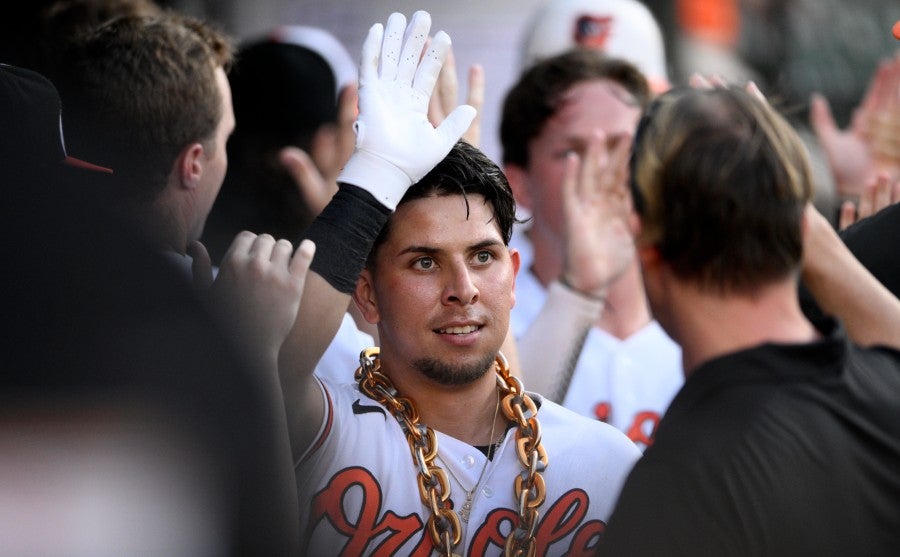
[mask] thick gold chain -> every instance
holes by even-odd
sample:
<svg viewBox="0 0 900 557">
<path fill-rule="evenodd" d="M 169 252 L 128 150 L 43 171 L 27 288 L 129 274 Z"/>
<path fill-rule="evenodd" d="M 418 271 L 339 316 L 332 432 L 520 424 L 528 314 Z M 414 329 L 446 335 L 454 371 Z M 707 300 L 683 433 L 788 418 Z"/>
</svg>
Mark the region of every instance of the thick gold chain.
<svg viewBox="0 0 900 557">
<path fill-rule="evenodd" d="M 461 540 L 461 527 L 459 518 L 447 502 L 450 496 L 450 486 L 446 471 L 434 464 L 438 451 L 438 442 L 433 429 L 419 422 L 418 410 L 412 400 L 399 396 L 390 379 L 380 372 L 379 347 L 373 347 L 362 351 L 355 377 L 361 391 L 387 408 L 397 420 L 405 433 L 418 474 L 417 481 L 421 500 L 432 511 L 426 525 L 434 545 L 444 557 L 452 557 L 454 548 Z M 541 432 L 537 416 L 538 410 L 533 400 L 525 393 L 523 383 L 516 377 L 511 375 L 505 357 L 498 353 L 495 363 L 498 386 L 504 393 L 501 404 L 505 416 L 516 424 L 516 452 L 523 470 L 514 480 L 514 495 L 518 505 L 518 519 L 516 525 L 507 537 L 504 553 L 508 557 L 532 557 L 536 554 L 535 533 L 538 523 L 538 508 L 546 499 L 546 488 L 542 475 L 548 464 L 547 454 L 541 443 Z"/>
</svg>

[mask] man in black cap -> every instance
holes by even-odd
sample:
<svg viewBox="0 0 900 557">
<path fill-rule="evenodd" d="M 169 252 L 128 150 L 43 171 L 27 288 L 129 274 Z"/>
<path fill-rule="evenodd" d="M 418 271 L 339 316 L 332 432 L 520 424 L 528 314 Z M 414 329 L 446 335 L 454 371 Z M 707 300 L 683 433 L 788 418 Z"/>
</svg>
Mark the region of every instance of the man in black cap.
<svg viewBox="0 0 900 557">
<path fill-rule="evenodd" d="M 21 518 L 0 525 L 5 551 L 21 555 L 39 547 L 44 555 L 253 555 L 296 555 L 297 522 L 289 455 L 282 453 L 284 412 L 258 368 L 210 316 L 185 279 L 105 197 L 113 173 L 66 157 L 60 114 L 60 100 L 52 84 L 34 71 L 0 64 L 0 159 L 5 182 L 1 225 L 4 238 L 0 254 L 9 267 L 2 280 L 2 313 L 9 321 L 0 349 L 3 356 L 0 411 L 0 512 Z M 83 513 L 85 496 L 89 497 L 93 513 Z M 81 517 L 75 526 L 69 519 L 75 512 Z"/>
</svg>

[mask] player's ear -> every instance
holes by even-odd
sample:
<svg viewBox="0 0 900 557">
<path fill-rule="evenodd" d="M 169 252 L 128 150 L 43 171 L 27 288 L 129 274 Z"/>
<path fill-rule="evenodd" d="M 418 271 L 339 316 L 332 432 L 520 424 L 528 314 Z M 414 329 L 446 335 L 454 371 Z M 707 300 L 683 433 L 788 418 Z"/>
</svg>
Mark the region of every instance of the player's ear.
<svg viewBox="0 0 900 557">
<path fill-rule="evenodd" d="M 513 286 L 511 290 L 512 298 L 512 306 L 514 306 L 516 301 L 515 294 L 515 281 L 521 266 L 521 258 L 520 254 L 518 250 L 514 248 L 510 248 L 509 250 L 511 262 L 512 263 L 514 276 L 513 277 Z"/>
<path fill-rule="evenodd" d="M 201 176 L 203 171 L 203 163 L 204 148 L 201 143 L 192 143 L 184 148 L 176 159 L 174 171 L 177 175 L 179 179 L 179 183 L 184 187 L 191 189 L 199 185 Z"/>
<path fill-rule="evenodd" d="M 380 320 L 380 315 L 378 309 L 377 298 L 375 294 L 374 285 L 372 281 L 372 274 L 369 269 L 364 269 L 357 280 L 356 286 L 352 294 L 353 301 L 357 306 L 361 315 L 368 323 L 377 324 Z"/>
</svg>

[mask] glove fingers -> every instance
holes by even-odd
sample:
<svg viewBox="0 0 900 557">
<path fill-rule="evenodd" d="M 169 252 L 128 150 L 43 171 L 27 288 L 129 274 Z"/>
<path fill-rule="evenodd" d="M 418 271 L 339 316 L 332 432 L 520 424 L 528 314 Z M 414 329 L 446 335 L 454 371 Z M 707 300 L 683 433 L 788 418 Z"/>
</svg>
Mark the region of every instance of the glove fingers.
<svg viewBox="0 0 900 557">
<path fill-rule="evenodd" d="M 460 105 L 449 114 L 441 124 L 437 127 L 436 131 L 442 140 L 448 151 L 454 145 L 470 126 L 476 114 L 476 109 L 469 105 Z"/>
<path fill-rule="evenodd" d="M 380 50 L 384 33 L 384 28 L 379 22 L 370 28 L 362 47 L 359 71 L 359 81 L 361 86 L 374 79 L 377 79 L 378 73 L 378 67 L 380 56 Z"/>
<path fill-rule="evenodd" d="M 384 33 L 381 54 L 381 70 L 380 75 L 382 80 L 389 81 L 396 79 L 405 27 L 406 27 L 406 19 L 404 15 L 400 13 L 394 12 L 389 16 Z"/>
<path fill-rule="evenodd" d="M 413 16 L 406 30 L 397 72 L 397 80 L 404 85 L 411 84 L 422 57 L 422 51 L 427 40 L 431 24 L 430 14 L 424 11 L 416 11 Z"/>
<path fill-rule="evenodd" d="M 421 93 L 427 98 L 431 95 L 441 71 L 442 66 L 447 56 L 451 46 L 451 41 L 449 36 L 443 31 L 439 31 L 434 37 L 427 52 L 420 62 L 412 85 L 415 90 Z"/>
</svg>

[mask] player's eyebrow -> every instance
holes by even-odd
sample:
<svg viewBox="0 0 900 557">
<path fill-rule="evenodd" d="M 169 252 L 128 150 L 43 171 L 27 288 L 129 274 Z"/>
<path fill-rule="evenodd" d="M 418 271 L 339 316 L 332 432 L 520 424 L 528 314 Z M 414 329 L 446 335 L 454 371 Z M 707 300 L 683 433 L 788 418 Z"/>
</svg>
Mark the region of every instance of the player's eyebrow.
<svg viewBox="0 0 900 557">
<path fill-rule="evenodd" d="M 444 249 L 431 246 L 419 245 L 413 245 L 405 248 L 397 254 L 400 255 L 411 253 L 431 255 L 434 255 L 446 252 Z M 502 242 L 496 239 L 486 239 L 466 247 L 467 251 L 476 251 L 490 247 L 494 247 L 502 244 Z"/>
<path fill-rule="evenodd" d="M 405 248 L 398 253 L 398 255 L 402 255 L 410 253 L 425 254 L 430 255 L 434 255 L 442 252 L 443 250 L 434 247 L 426 246 L 417 246 L 416 245 Z"/>
</svg>

